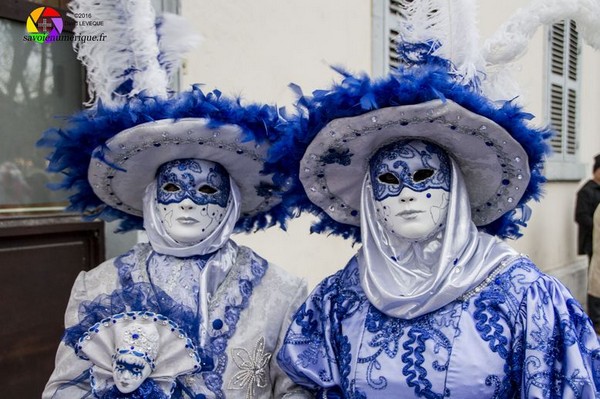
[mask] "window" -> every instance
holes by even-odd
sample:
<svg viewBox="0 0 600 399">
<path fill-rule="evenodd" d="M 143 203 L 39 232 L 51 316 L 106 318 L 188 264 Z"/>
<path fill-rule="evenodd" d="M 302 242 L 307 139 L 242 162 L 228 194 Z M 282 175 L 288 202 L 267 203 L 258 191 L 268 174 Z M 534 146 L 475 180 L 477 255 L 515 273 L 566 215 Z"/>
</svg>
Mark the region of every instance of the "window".
<svg viewBox="0 0 600 399">
<path fill-rule="evenodd" d="M 549 180 L 577 181 L 585 177 L 585 165 L 579 161 L 579 123 L 580 67 L 581 42 L 575 21 L 567 20 L 555 24 L 547 29 L 547 59 L 543 62 L 547 63 L 547 92 L 545 96 L 545 112 L 548 122 L 558 134 L 551 139 L 553 154 L 546 163 L 545 174 Z M 399 22 L 405 5 L 414 0 L 373 0 L 373 33 L 372 44 L 373 76 L 382 76 L 399 64 L 394 40 L 398 33 Z"/>
<path fill-rule="evenodd" d="M 2 125 L 0 134 L 0 215 L 55 211 L 63 209 L 65 194 L 49 191 L 45 184 L 58 180 L 58 176 L 45 171 L 47 150 L 38 149 L 35 144 L 45 130 L 50 126 L 60 127 L 64 121 L 56 117 L 71 115 L 81 107 L 83 95 L 82 86 L 82 70 L 69 41 L 59 41 L 51 43 L 39 43 L 23 40 L 27 33 L 25 22 L 31 12 L 44 4 L 16 0 L 0 6 L 0 46 L 3 50 L 3 55 L 0 59 L 0 118 Z M 72 22 L 67 18 L 63 8 L 65 2 L 47 2 L 58 9 L 65 21 L 63 35 L 69 35 L 68 30 L 72 29 Z"/>
<path fill-rule="evenodd" d="M 0 119 L 2 123 L 0 134 L 0 217 L 62 211 L 66 203 L 66 193 L 49 190 L 45 185 L 61 180 L 59 175 L 46 172 L 46 156 L 49 150 L 36 148 L 36 142 L 47 128 L 64 126 L 66 118 L 81 108 L 86 95 L 83 70 L 70 41 L 59 41 L 47 43 L 39 43 L 23 40 L 27 33 L 26 22 L 31 12 L 41 6 L 55 7 L 65 25 L 61 35 L 72 35 L 74 21 L 67 17 L 66 0 L 55 0 L 35 1 L 17 0 L 0 4 L 0 47 L 3 51 L 0 61 Z M 178 13 L 180 3 L 176 0 L 153 0 L 152 4 L 158 12 L 166 11 Z M 179 87 L 179 78 L 175 76 L 172 83 L 174 90 Z"/>
<path fill-rule="evenodd" d="M 579 164 L 578 149 L 578 138 L 579 120 L 578 109 L 580 78 L 580 60 L 581 44 L 575 21 L 565 20 L 554 24 L 547 29 L 548 38 L 547 57 L 547 79 L 546 112 L 549 122 L 556 134 L 551 140 L 553 154 L 550 158 L 545 173 L 550 180 L 579 180 L 585 175 L 583 165 Z"/>
<path fill-rule="evenodd" d="M 381 76 L 386 74 L 390 70 L 399 66 L 401 62 L 399 58 L 395 41 L 400 32 L 400 25 L 403 15 L 407 6 L 411 4 L 414 0 L 373 0 L 372 12 L 373 18 L 372 23 L 373 29 L 372 46 L 373 76 Z M 437 10 L 432 10 L 430 16 L 435 14 Z"/>
<path fill-rule="evenodd" d="M 399 66 L 399 62 L 396 49 L 395 39 L 399 32 L 398 27 L 402 10 L 402 0 L 373 0 L 373 22 L 372 53 L 373 67 L 372 76 L 380 76 L 384 75 L 392 68 Z"/>
<path fill-rule="evenodd" d="M 176 14 L 180 14 L 180 3 L 179 5 L 180 0 L 151 0 L 152 5 L 154 8 L 156 13 L 158 14 L 162 12 L 167 12 Z"/>
</svg>

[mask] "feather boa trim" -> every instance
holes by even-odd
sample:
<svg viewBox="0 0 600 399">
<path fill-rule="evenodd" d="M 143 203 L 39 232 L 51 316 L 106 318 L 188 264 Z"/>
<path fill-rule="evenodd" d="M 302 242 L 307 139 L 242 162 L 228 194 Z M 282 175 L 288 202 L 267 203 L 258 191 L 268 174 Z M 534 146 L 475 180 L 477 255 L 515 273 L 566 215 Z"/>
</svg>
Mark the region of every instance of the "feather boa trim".
<svg viewBox="0 0 600 399">
<path fill-rule="evenodd" d="M 241 141 L 255 141 L 259 143 L 272 143 L 282 134 L 284 125 L 278 109 L 267 105 L 257 104 L 241 105 L 240 99 L 229 99 L 221 95 L 219 91 L 204 93 L 198 85 L 194 85 L 190 91 L 183 92 L 169 99 L 142 94 L 123 105 L 108 107 L 100 100 L 95 108 L 80 112 L 69 118 L 66 128 L 62 129 L 53 128 L 46 131 L 38 142 L 38 146 L 53 149 L 48 157 L 48 171 L 63 174 L 62 181 L 52 186 L 54 190 L 67 190 L 71 193 L 67 210 L 82 213 L 87 221 L 99 218 L 107 221 L 120 220 L 118 231 L 122 232 L 137 229 L 143 229 L 143 218 L 128 214 L 108 206 L 97 197 L 87 179 L 88 168 L 94 149 L 103 145 L 108 140 L 125 129 L 147 122 L 166 119 L 194 118 L 209 118 L 211 126 L 216 127 L 226 124 L 236 124 L 243 130 Z M 281 203 L 266 212 L 251 216 L 240 218 L 236 225 L 236 232 L 246 232 L 265 228 L 278 224 L 285 229 L 286 221 L 290 216 L 285 206 Z M 278 182 L 282 192 L 289 183 L 278 173 Z"/>
<path fill-rule="evenodd" d="M 544 159 L 550 148 L 547 142 L 552 133 L 548 128 L 535 128 L 530 125 L 532 115 L 523 111 L 514 101 L 493 102 L 479 93 L 474 85 L 460 85 L 454 75 L 455 68 L 446 60 L 421 49 L 430 48 L 432 44 L 417 45 L 403 56 L 417 60 L 379 80 L 373 80 L 366 75 L 354 75 L 340 68 L 335 68 L 343 80 L 329 89 L 313 91 L 312 96 L 304 96 L 297 86 L 291 85 L 299 97 L 297 104 L 298 113 L 291 118 L 287 134 L 272 147 L 269 165 L 271 169 L 292 177 L 291 189 L 284 195 L 284 204 L 296 213 L 307 211 L 317 215 L 318 221 L 312 227 L 311 232 L 332 234 L 352 239 L 356 242 L 360 241 L 360 227 L 342 224 L 335 221 L 309 200 L 299 179 L 298 165 L 309 143 L 322 128 L 334 119 L 356 116 L 372 110 L 393 106 L 416 104 L 436 99 L 449 99 L 469 110 L 492 120 L 507 130 L 528 154 L 531 179 L 517 207 L 492 223 L 479 228 L 484 231 L 502 238 L 517 238 L 521 236 L 520 228 L 525 226 L 530 212 L 526 205 L 527 201 L 540 199 L 545 178 L 542 173 Z"/>
</svg>

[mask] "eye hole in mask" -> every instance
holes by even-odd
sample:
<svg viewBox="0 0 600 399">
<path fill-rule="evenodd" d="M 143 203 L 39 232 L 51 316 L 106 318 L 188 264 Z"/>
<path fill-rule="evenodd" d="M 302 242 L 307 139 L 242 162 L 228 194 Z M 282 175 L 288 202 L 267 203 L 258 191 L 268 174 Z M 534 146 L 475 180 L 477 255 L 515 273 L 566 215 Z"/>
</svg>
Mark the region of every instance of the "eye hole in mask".
<svg viewBox="0 0 600 399">
<path fill-rule="evenodd" d="M 169 192 L 175 192 L 180 191 L 180 187 L 172 183 L 166 183 L 162 188 L 162 190 Z"/>
<path fill-rule="evenodd" d="M 202 185 L 202 186 L 198 188 L 198 190 L 200 193 L 207 194 L 214 194 L 218 192 L 219 190 L 211 186 L 207 185 Z"/>
<path fill-rule="evenodd" d="M 412 179 L 415 183 L 423 181 L 429 178 L 434 175 L 434 170 L 430 169 L 419 169 L 412 175 Z"/>
<path fill-rule="evenodd" d="M 393 174 L 388 172 L 378 176 L 378 180 L 383 183 L 388 184 L 394 184 L 396 185 L 400 183 L 400 182 L 397 177 Z"/>
</svg>

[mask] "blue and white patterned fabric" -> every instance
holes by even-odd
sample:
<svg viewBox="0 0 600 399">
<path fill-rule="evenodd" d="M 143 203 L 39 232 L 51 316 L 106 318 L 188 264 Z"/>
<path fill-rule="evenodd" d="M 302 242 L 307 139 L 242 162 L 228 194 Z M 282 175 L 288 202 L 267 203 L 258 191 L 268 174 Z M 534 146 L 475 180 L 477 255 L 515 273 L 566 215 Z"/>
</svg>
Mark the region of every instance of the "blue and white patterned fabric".
<svg viewBox="0 0 600 399">
<path fill-rule="evenodd" d="M 448 211 L 443 228 L 430 237 L 407 239 L 390 232 L 376 215 L 376 203 L 367 172 L 361 194 L 361 229 L 363 246 L 344 269 L 322 281 L 296 313 L 278 357 L 281 366 L 295 382 L 325 397 L 361 399 L 365 398 L 488 399 L 531 398 L 600 398 L 600 345 L 589 319 L 579 304 L 559 281 L 541 272 L 532 262 L 498 239 L 477 230 L 471 218 L 465 181 L 455 161 L 450 159 L 451 172 Z"/>
<path fill-rule="evenodd" d="M 324 280 L 312 293 L 296 314 L 278 357 L 281 366 L 295 382 L 325 397 L 364 398 L 458 398 L 462 399 L 549 398 L 598 398 L 600 382 L 600 346 L 591 323 L 579 304 L 561 283 L 539 271 L 529 259 L 519 256 L 499 265 L 480 285 L 439 309 L 413 319 L 404 319 L 387 316 L 370 304 L 360 284 L 358 260 L 355 256 L 344 269 Z"/>
<path fill-rule="evenodd" d="M 292 315 L 306 295 L 306 283 L 269 263 L 247 248 L 230 241 L 213 254 L 180 258 L 155 252 L 149 243 L 141 243 L 125 254 L 102 264 L 89 272 L 82 272 L 75 282 L 65 317 L 66 332 L 57 354 L 56 367 L 44 391 L 43 398 L 91 398 L 90 377 L 91 363 L 77 356 L 75 341 L 96 323 L 114 314 L 131 311 L 144 311 L 157 313 L 174 321 L 181 327 L 199 350 L 204 371 L 179 377 L 173 381 L 172 398 L 303 398 L 308 395 L 293 383 L 278 367 L 274 354 L 281 344 L 283 335 Z M 226 275 L 221 277 L 220 270 L 227 270 Z"/>
</svg>

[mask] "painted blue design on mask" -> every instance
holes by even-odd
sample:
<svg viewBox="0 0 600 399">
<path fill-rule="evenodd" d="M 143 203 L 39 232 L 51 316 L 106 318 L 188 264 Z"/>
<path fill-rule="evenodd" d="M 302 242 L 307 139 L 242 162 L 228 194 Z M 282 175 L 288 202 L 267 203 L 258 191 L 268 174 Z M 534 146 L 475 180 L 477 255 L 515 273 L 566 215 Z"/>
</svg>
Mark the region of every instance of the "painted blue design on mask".
<svg viewBox="0 0 600 399">
<path fill-rule="evenodd" d="M 369 160 L 369 171 L 375 200 L 381 201 L 389 197 L 399 196 L 405 186 L 415 191 L 422 192 L 431 189 L 442 189 L 449 192 L 451 176 L 449 159 L 445 151 L 436 145 L 419 140 L 402 140 L 383 147 Z"/>
<path fill-rule="evenodd" d="M 134 377 L 141 377 L 143 371 L 145 367 L 145 365 L 142 361 L 138 362 L 131 362 L 125 361 L 121 359 L 117 359 L 115 363 L 115 368 L 119 373 L 123 373 L 127 371 Z"/>
<path fill-rule="evenodd" d="M 217 163 L 207 161 L 192 159 L 182 159 L 168 162 L 162 165 L 157 172 L 157 202 L 163 205 L 178 203 L 188 198 L 198 205 L 216 204 L 222 207 L 226 207 L 230 194 L 230 185 L 229 176 L 224 167 Z"/>
</svg>

